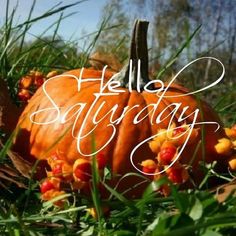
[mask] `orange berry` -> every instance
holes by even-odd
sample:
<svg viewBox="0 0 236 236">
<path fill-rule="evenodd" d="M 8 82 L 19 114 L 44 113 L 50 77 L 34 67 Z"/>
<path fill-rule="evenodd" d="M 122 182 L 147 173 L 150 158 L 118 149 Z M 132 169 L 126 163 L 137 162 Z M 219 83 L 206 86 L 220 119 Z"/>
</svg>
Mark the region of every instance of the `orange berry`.
<svg viewBox="0 0 236 236">
<path fill-rule="evenodd" d="M 55 71 L 50 71 L 46 76 L 46 78 L 50 78 L 55 76 L 58 75 L 58 72 L 54 70 Z"/>
<path fill-rule="evenodd" d="M 45 193 L 50 190 L 55 189 L 55 188 L 54 184 L 50 181 L 49 180 L 45 180 L 41 185 L 40 187 L 41 193 Z"/>
<path fill-rule="evenodd" d="M 61 177 L 62 175 L 62 167 L 63 163 L 61 162 L 56 164 L 55 164 L 52 169 L 52 172 L 54 176 L 58 176 Z"/>
<path fill-rule="evenodd" d="M 233 141 L 232 142 L 233 148 L 236 149 L 236 140 L 235 140 Z"/>
<path fill-rule="evenodd" d="M 182 183 L 182 174 L 180 169 L 170 168 L 168 172 L 167 173 L 169 179 L 174 183 L 178 183 L 178 184 Z"/>
<path fill-rule="evenodd" d="M 56 189 L 52 189 L 48 191 L 41 195 L 42 200 L 46 201 L 51 200 L 54 198 L 55 198 L 61 195 L 65 194 L 65 192 L 64 191 L 54 190 Z M 53 203 L 54 205 L 59 207 L 63 207 L 64 205 L 65 198 L 62 199 L 57 201 Z"/>
<path fill-rule="evenodd" d="M 222 138 L 220 139 L 219 139 L 217 144 L 215 145 L 215 149 L 218 154 L 227 155 L 229 155 L 230 154 L 232 150 L 231 149 L 233 148 L 233 144 L 231 140 L 226 138 Z"/>
<path fill-rule="evenodd" d="M 171 147 L 176 148 L 176 146 L 170 141 L 166 141 L 162 144 L 161 149 L 161 150 L 167 148 Z"/>
<path fill-rule="evenodd" d="M 74 164 L 73 167 L 73 173 L 75 180 L 79 180 L 81 181 L 88 182 L 92 177 L 92 173 L 91 166 L 92 168 L 90 161 L 83 159 L 77 159 Z"/>
<path fill-rule="evenodd" d="M 25 89 L 27 89 L 31 86 L 33 81 L 32 77 L 27 75 L 27 76 L 22 77 L 19 82 L 19 87 Z"/>
<path fill-rule="evenodd" d="M 159 164 L 164 165 L 169 165 L 172 161 L 177 151 L 177 149 L 171 142 L 165 141 L 167 142 L 164 142 L 161 148 L 160 152 L 158 156 L 158 160 Z"/>
<path fill-rule="evenodd" d="M 59 155 L 56 151 L 55 153 L 51 154 L 47 159 L 49 165 L 53 168 L 54 165 L 58 163 L 63 161 L 63 159 L 64 161 L 63 156 Z"/>
<path fill-rule="evenodd" d="M 55 162 L 52 166 L 52 174 L 55 176 L 57 176 L 61 178 L 65 178 L 72 173 L 72 167 L 65 162 L 61 160 L 59 160 Z"/>
<path fill-rule="evenodd" d="M 173 129 L 171 140 L 176 146 L 180 146 L 183 145 L 186 141 L 188 137 L 188 145 L 189 144 L 191 144 L 195 142 L 199 132 L 197 128 L 190 129 L 192 128 L 186 125 L 182 125 L 184 126 L 177 127 L 174 131 Z M 189 139 L 188 136 L 189 134 L 190 131 L 191 133 Z"/>
<path fill-rule="evenodd" d="M 168 133 L 167 129 L 159 129 L 158 132 L 158 136 L 155 137 L 154 140 L 159 142 L 160 144 L 160 145 L 169 138 L 168 137 L 169 131 Z"/>
<path fill-rule="evenodd" d="M 176 127 L 178 128 L 174 129 L 172 134 L 174 138 L 175 137 L 178 136 L 182 133 L 186 131 L 187 130 L 183 127 Z"/>
<path fill-rule="evenodd" d="M 189 177 L 187 170 L 182 166 L 180 165 L 176 165 L 172 167 L 170 167 L 170 168 L 166 170 L 166 173 L 169 179 L 170 180 L 174 183 L 177 184 L 181 184 L 187 181 Z"/>
<path fill-rule="evenodd" d="M 44 77 L 42 72 L 38 71 L 34 71 L 34 75 L 36 78 L 40 78 Z"/>
<path fill-rule="evenodd" d="M 236 128 L 234 126 L 231 128 L 226 128 L 224 129 L 227 136 L 231 139 L 236 139 Z"/>
<path fill-rule="evenodd" d="M 236 155 L 235 155 L 231 157 L 228 162 L 229 166 L 232 170 L 236 170 Z"/>
<path fill-rule="evenodd" d="M 31 94 L 30 94 L 29 90 L 25 89 L 21 89 L 18 94 L 18 97 L 21 101 L 26 102 L 31 98 Z"/>
<path fill-rule="evenodd" d="M 150 159 L 146 159 L 148 160 L 142 161 L 141 166 L 142 166 L 142 170 L 143 172 L 148 174 L 153 173 L 155 172 L 157 168 L 157 164 L 155 163 L 156 162 Z"/>
<path fill-rule="evenodd" d="M 41 77 L 35 77 L 34 84 L 38 89 L 45 81 L 45 78 Z"/>
<path fill-rule="evenodd" d="M 160 148 L 160 146 L 161 146 L 159 141 L 154 139 L 155 140 L 153 140 L 149 142 L 149 146 L 152 151 L 152 152 L 157 154 L 159 152 Z"/>
<path fill-rule="evenodd" d="M 41 72 L 37 71 L 31 71 L 30 73 L 34 80 L 34 84 L 36 87 L 37 88 L 38 88 L 43 84 L 45 80 L 44 76 Z"/>
</svg>

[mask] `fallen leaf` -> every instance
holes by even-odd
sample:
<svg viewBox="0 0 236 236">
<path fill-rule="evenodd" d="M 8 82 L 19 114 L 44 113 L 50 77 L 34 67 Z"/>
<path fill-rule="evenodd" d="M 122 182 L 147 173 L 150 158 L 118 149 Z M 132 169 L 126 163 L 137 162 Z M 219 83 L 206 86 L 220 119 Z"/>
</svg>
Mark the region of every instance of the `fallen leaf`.
<svg viewBox="0 0 236 236">
<path fill-rule="evenodd" d="M 22 188 L 26 188 L 26 185 L 20 181 L 10 177 L 1 172 L 0 173 L 0 178 L 8 181 L 8 182 L 16 184 L 18 187 Z M 4 185 L 3 182 L 2 185 Z"/>
<path fill-rule="evenodd" d="M 109 66 L 107 67 L 115 72 L 119 72 L 122 67 L 122 64 L 121 64 L 116 56 L 112 54 L 108 53 L 95 52 L 95 53 L 90 56 L 89 61 L 90 65 L 96 69 L 101 70 L 105 67 L 103 66 Z"/>
<path fill-rule="evenodd" d="M 231 182 L 217 187 L 214 191 L 217 199 L 220 203 L 225 201 L 230 194 L 234 194 L 232 195 L 236 196 L 236 179 Z"/>
<path fill-rule="evenodd" d="M 20 173 L 22 175 L 27 178 L 30 178 L 31 176 L 31 172 L 33 167 L 32 163 L 31 163 L 27 161 L 18 154 L 17 153 L 10 150 L 9 149 L 7 153 L 12 162 L 14 166 Z"/>
</svg>

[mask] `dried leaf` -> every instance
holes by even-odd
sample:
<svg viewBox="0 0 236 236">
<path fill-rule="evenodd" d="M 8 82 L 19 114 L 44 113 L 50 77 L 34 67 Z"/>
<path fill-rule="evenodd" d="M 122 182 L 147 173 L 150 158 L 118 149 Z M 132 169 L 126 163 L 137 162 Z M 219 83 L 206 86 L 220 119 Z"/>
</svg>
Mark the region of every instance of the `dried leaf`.
<svg viewBox="0 0 236 236">
<path fill-rule="evenodd" d="M 115 55 L 106 53 L 96 52 L 90 56 L 89 61 L 90 65 L 96 69 L 101 70 L 107 65 L 109 69 L 110 69 L 116 72 L 120 71 L 121 67 L 122 69 L 122 65 L 119 61 L 118 58 L 115 57 Z"/>
<path fill-rule="evenodd" d="M 236 196 L 236 180 L 233 180 L 232 182 L 222 185 L 216 188 L 217 189 L 213 191 L 216 192 L 216 197 L 219 202 L 224 202 L 229 195 L 232 194 L 235 196 Z"/>
<path fill-rule="evenodd" d="M 32 178 L 32 170 L 35 168 L 34 163 L 30 162 L 21 156 L 16 152 L 13 151 L 9 149 L 6 152 L 8 157 L 11 159 L 13 165 L 18 172 L 23 176 L 29 179 Z M 8 172 L 8 174 L 13 175 L 14 175 L 17 173 L 13 171 L 15 169 L 5 165 L 3 168 L 4 168 L 3 172 Z M 37 174 L 40 169 L 41 168 L 37 166 L 36 169 L 36 174 L 33 176 L 37 178 Z M 0 147 L 4 147 L 4 146 L 0 139 Z M 0 169 L 1 171 L 1 166 L 0 165 Z"/>
<path fill-rule="evenodd" d="M 0 172 L 6 173 L 7 174 L 13 177 L 19 177 L 19 173 L 16 173 L 16 170 L 11 167 L 10 166 L 5 164 L 5 165 L 0 166 Z"/>
<path fill-rule="evenodd" d="M 20 173 L 21 174 L 25 177 L 28 178 L 30 178 L 31 172 L 33 167 L 32 163 L 31 163 L 27 161 L 18 154 L 17 153 L 10 150 L 9 149 L 7 153 L 11 160 L 14 166 Z"/>
<path fill-rule="evenodd" d="M 16 180 L 13 178 L 6 176 L 4 173 L 0 172 L 0 178 L 8 181 L 8 182 L 16 184 L 18 187 L 22 188 L 26 188 L 25 184 L 17 180 Z"/>
</svg>

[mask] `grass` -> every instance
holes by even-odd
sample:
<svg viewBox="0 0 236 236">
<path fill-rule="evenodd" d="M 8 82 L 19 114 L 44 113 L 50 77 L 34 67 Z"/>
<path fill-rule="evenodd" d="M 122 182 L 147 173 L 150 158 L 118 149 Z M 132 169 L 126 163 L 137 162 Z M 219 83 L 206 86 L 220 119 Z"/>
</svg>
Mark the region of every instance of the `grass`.
<svg viewBox="0 0 236 236">
<path fill-rule="evenodd" d="M 157 181 L 151 181 L 140 199 L 129 199 L 107 183 L 110 177 L 111 172 L 107 168 L 104 179 L 100 179 L 97 168 L 95 158 L 93 158 L 92 177 L 92 198 L 88 198 L 78 191 L 73 191 L 47 202 L 41 203 L 39 191 L 39 182 L 31 178 L 20 180 L 26 184 L 26 189 L 17 187 L 10 180 L 6 181 L 7 188 L 1 187 L 0 198 L 0 235 L 8 235 L 12 236 L 25 235 L 109 235 L 125 236 L 140 235 L 146 236 L 153 235 L 163 236 L 172 235 L 203 235 L 207 236 L 232 235 L 236 234 L 236 198 L 232 193 L 222 202 L 217 201 L 217 191 L 206 187 L 209 180 L 213 177 L 224 180 L 224 183 L 231 183 L 235 178 L 235 173 L 228 172 L 223 174 L 217 173 L 214 169 L 214 165 L 203 165 L 206 174 L 199 186 L 191 190 L 183 190 L 179 189 L 164 178 Z M 36 4 L 34 0 L 26 21 L 22 23 L 14 25 L 14 18 L 17 10 L 17 6 L 9 13 L 9 0 L 6 9 L 6 20 L 0 31 L 0 75 L 7 82 L 14 102 L 17 103 L 17 83 L 20 77 L 26 74 L 32 69 L 36 69 L 45 73 L 53 69 L 67 70 L 88 65 L 89 54 L 93 51 L 102 31 L 111 29 L 106 27 L 109 18 L 103 20 L 99 29 L 95 32 L 88 35 L 91 41 L 87 48 L 80 48 L 79 53 L 74 47 L 79 43 L 75 41 L 66 42 L 58 36 L 58 30 L 62 21 L 71 15 L 64 15 L 63 11 L 68 8 L 81 3 L 82 1 L 67 5 L 56 5 L 40 16 L 32 18 L 32 13 Z M 224 121 L 230 125 L 236 122 L 235 103 L 235 86 L 232 86 L 225 95 L 215 100 L 215 108 Z M 26 35 L 29 31 L 32 24 L 55 14 L 59 17 L 42 35 L 35 36 L 37 40 L 30 44 L 25 41 Z M 158 78 L 162 77 L 178 58 L 179 54 L 189 46 L 191 39 L 199 29 L 199 27 L 173 55 L 158 73 Z M 7 158 L 7 152 L 11 145 L 14 132 L 1 150 L 0 155 L 1 166 L 12 165 Z M 171 187 L 171 195 L 165 198 L 157 191 L 162 185 L 169 183 Z M 108 200 L 101 199 L 97 186 L 100 181 L 105 189 L 111 194 Z M 53 203 L 66 197 L 64 209 L 56 207 Z M 97 217 L 93 218 L 87 210 L 95 207 Z M 46 37 L 48 29 L 52 27 L 56 29 L 51 37 Z M 132 175 L 139 175 L 135 173 L 128 173 L 122 178 L 122 182 Z M 104 207 L 109 207 L 109 215 L 103 213 Z M 92 146 L 94 150 L 96 139 L 93 138 Z M 147 181 L 144 177 L 140 175 L 140 181 Z M 7 134 L 1 133 L 1 138 L 5 138 Z M 214 89 L 218 93 L 222 87 Z M 0 182 L 2 176 L 0 171 Z"/>
<path fill-rule="evenodd" d="M 1 202 L 1 210 L 0 229 L 4 232 L 10 233 L 9 229 L 17 230 L 25 235 L 56 235 L 60 232 L 63 235 L 98 235 L 171 235 L 175 234 L 180 235 L 207 235 L 211 232 L 217 235 L 231 235 L 235 232 L 236 208 L 235 204 L 236 199 L 231 195 L 222 203 L 218 203 L 215 197 L 215 194 L 208 191 L 193 190 L 179 191 L 172 184 L 172 191 L 169 197 L 162 197 L 157 193 L 153 193 L 153 188 L 157 189 L 168 180 L 162 179 L 158 181 L 151 183 L 141 199 L 131 200 L 124 199 L 124 197 L 117 192 L 106 185 L 104 186 L 112 193 L 113 197 L 110 201 L 97 201 L 99 207 L 103 205 L 109 206 L 110 210 L 109 217 L 101 215 L 96 220 L 85 211 L 94 205 L 94 201 L 83 197 L 77 193 L 67 194 L 59 197 L 51 201 L 41 204 L 36 188 L 31 194 L 31 199 L 26 209 L 22 213 L 21 205 L 25 198 L 20 195 L 19 200 L 15 203 L 5 200 Z M 67 196 L 71 201 L 67 203 L 65 209 L 60 209 L 53 206 L 53 201 L 57 201 Z M 31 207 L 34 202 L 34 209 Z M 17 235 L 16 233 L 11 235 Z"/>
</svg>

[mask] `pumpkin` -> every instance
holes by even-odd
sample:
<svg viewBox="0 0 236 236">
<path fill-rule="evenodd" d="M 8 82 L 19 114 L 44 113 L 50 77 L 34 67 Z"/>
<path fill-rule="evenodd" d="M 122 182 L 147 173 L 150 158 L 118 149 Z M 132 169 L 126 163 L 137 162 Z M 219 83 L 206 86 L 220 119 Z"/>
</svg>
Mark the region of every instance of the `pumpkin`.
<svg viewBox="0 0 236 236">
<path fill-rule="evenodd" d="M 173 118 L 173 123 L 180 125 L 193 122 L 193 118 L 190 114 L 201 106 L 203 116 L 198 115 L 197 122 L 204 121 L 213 121 L 222 125 L 220 119 L 210 106 L 204 101 L 199 101 L 192 95 L 172 97 L 188 93 L 187 89 L 175 83 L 171 84 L 166 93 L 167 97 L 162 99 L 152 116 L 154 120 L 165 110 L 162 116 L 167 118 L 160 122 L 151 124 L 151 114 L 149 105 L 157 103 L 158 97 L 150 91 L 150 87 L 158 89 L 158 85 L 150 84 L 149 90 L 144 89 L 146 84 L 150 82 L 148 72 L 147 28 L 149 22 L 137 20 L 134 27 L 131 43 L 130 58 L 133 62 L 132 71 L 130 64 L 116 74 L 112 71 L 106 70 L 104 74 L 105 83 L 114 75 L 114 81 L 118 81 L 123 92 L 116 95 L 100 96 L 94 105 L 95 94 L 100 92 L 102 71 L 91 68 L 84 69 L 83 74 L 80 68 L 66 72 L 59 77 L 47 82 L 45 89 L 60 110 L 60 117 L 70 114 L 70 119 L 62 123 L 60 118 L 56 119 L 57 113 L 55 109 L 47 110 L 53 105 L 41 86 L 29 101 L 18 122 L 21 130 L 13 147 L 27 159 L 34 161 L 38 159 L 48 162 L 53 153 L 58 153 L 71 169 L 77 160 L 90 158 L 82 154 L 89 154 L 94 151 L 92 145 L 94 136 L 95 150 L 103 149 L 99 153 L 107 158 L 107 164 L 111 169 L 112 173 L 122 176 L 130 172 L 137 172 L 130 160 L 130 154 L 137 144 L 156 134 L 158 130 L 167 128 L 171 121 L 172 110 L 170 104 L 181 103 L 181 108 Z M 221 128 L 215 133 L 215 126 L 205 124 L 205 142 L 201 142 L 201 127 L 199 126 L 199 132 L 195 139 L 187 146 L 181 156 L 181 163 L 188 164 L 200 142 L 204 146 L 205 158 L 201 147 L 197 150 L 193 165 L 193 178 L 198 182 L 200 178 L 199 161 L 213 162 L 215 160 L 224 163 L 223 159 L 216 152 L 214 147 L 219 139 L 225 136 L 224 130 Z M 141 163 L 147 159 L 154 159 L 156 154 L 151 151 L 148 141 L 136 150 L 133 159 L 135 165 L 138 169 L 142 169 Z M 120 189 L 125 189 L 133 186 L 140 180 L 135 177 L 128 177 Z M 90 134 L 80 140 L 80 152 L 78 152 L 77 139 L 72 136 L 71 131 L 74 127 L 73 134 L 77 135 L 82 126 L 83 128 L 82 135 Z M 118 120 L 123 114 L 125 107 L 131 107 L 138 105 L 133 109 L 129 110 L 114 127 L 109 126 L 112 112 L 112 120 Z M 184 116 L 190 116 L 183 122 L 178 121 L 183 108 L 189 106 Z M 141 59 L 141 78 L 137 87 L 138 59 Z M 134 124 L 134 118 L 142 111 L 142 122 Z M 78 78 L 82 75 L 81 89 L 78 92 L 78 82 L 74 77 Z M 103 119 L 94 129 L 93 119 L 96 115 L 96 120 Z M 115 132 L 110 142 L 102 148 L 112 135 L 115 128 Z M 80 105 L 74 104 L 86 104 L 82 110 Z M 84 81 L 92 77 L 93 81 Z M 132 91 L 127 88 L 132 84 Z M 33 116 L 31 114 L 41 110 Z M 103 92 L 109 92 L 107 88 Z M 130 71 L 133 76 L 129 77 Z M 32 117 L 35 123 L 31 122 Z M 43 126 L 37 123 L 44 123 Z M 111 109 L 116 107 L 115 111 Z"/>
</svg>

